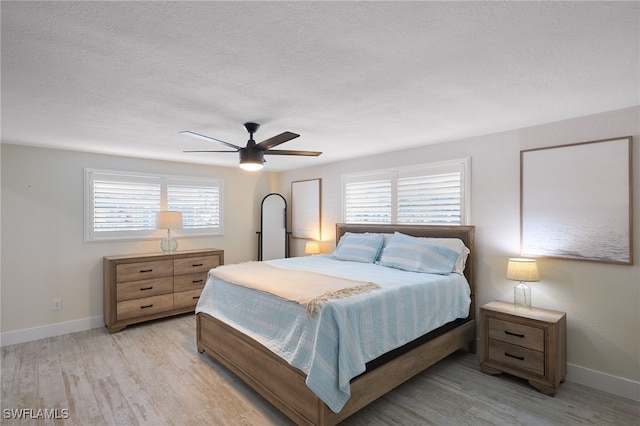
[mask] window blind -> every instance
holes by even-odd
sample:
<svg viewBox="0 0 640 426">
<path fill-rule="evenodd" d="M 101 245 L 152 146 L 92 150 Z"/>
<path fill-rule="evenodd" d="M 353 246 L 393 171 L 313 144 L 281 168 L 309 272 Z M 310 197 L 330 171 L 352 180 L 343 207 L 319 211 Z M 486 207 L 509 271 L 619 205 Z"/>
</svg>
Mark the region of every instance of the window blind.
<svg viewBox="0 0 640 426">
<path fill-rule="evenodd" d="M 160 210 L 160 203 L 161 191 L 160 184 L 146 183 L 93 180 L 93 219 L 95 232 L 143 230 L 150 230 L 155 229 L 155 213 Z"/>
<path fill-rule="evenodd" d="M 398 179 L 397 186 L 397 223 L 428 223 L 461 224 L 461 177 L 459 172 L 446 174 Z"/>
<path fill-rule="evenodd" d="M 85 242 L 117 240 L 136 240 L 157 238 L 156 213 L 163 210 L 182 211 L 183 227 L 175 231 L 178 236 L 223 235 L 223 180 L 217 179 L 117 172 L 105 170 L 85 169 Z"/>
<path fill-rule="evenodd" d="M 345 223 L 391 223 L 392 217 L 392 184 L 391 180 L 373 180 L 375 181 L 355 182 L 347 182 L 345 185 Z"/>
<path fill-rule="evenodd" d="M 181 211 L 183 220 L 183 229 L 192 229 L 215 228 L 219 227 L 221 223 L 220 212 L 220 188 L 217 186 L 200 186 L 168 185 L 167 190 L 167 198 L 168 210 L 175 211 Z"/>
<path fill-rule="evenodd" d="M 347 223 L 380 223 L 409 224 L 424 223 L 449 225 L 464 224 L 469 220 L 469 180 L 470 158 L 378 171 L 363 174 L 343 176 L 343 220 Z"/>
</svg>

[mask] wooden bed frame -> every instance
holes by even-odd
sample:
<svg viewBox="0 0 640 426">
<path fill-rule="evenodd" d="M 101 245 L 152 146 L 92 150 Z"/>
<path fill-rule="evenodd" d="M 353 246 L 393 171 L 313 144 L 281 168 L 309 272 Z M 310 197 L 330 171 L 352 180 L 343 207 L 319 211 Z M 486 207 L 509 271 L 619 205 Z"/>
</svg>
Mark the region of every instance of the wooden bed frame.
<svg viewBox="0 0 640 426">
<path fill-rule="evenodd" d="M 200 353 L 205 352 L 224 365 L 296 423 L 302 425 L 335 425 L 394 388 L 454 352 L 468 345 L 469 352 L 475 353 L 476 326 L 475 319 L 475 265 L 474 226 L 384 225 L 356 225 L 336 224 L 336 243 L 345 232 L 371 232 L 390 233 L 397 231 L 416 236 L 446 238 L 460 238 L 471 251 L 466 263 L 465 274 L 471 288 L 471 303 L 469 320 L 457 327 L 351 380 L 351 397 L 339 413 L 335 413 L 305 385 L 306 375 L 254 340 L 223 322 L 204 313 L 197 314 L 197 348 Z"/>
</svg>

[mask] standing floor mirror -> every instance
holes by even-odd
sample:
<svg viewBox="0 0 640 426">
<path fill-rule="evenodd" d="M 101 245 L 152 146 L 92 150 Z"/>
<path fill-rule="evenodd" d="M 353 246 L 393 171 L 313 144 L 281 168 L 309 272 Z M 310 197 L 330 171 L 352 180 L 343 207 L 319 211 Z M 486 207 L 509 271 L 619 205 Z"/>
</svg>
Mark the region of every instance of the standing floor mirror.
<svg viewBox="0 0 640 426">
<path fill-rule="evenodd" d="M 258 260 L 268 260 L 289 257 L 289 240 L 290 232 L 287 231 L 287 205 L 286 201 L 282 195 L 275 193 L 271 193 L 263 198 L 261 205 L 261 230 L 257 232 L 259 240 L 258 243 Z"/>
</svg>

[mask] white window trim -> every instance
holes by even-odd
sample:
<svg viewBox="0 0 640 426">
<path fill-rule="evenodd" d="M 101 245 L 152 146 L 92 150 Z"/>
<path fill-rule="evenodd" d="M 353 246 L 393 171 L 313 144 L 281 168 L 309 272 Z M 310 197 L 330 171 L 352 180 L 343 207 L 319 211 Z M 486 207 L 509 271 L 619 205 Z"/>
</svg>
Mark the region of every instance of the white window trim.
<svg viewBox="0 0 640 426">
<path fill-rule="evenodd" d="M 84 243 L 136 241 L 158 239 L 167 231 L 155 230 L 104 232 L 97 236 L 93 229 L 93 219 L 92 180 L 94 174 L 110 174 L 116 176 L 130 176 L 136 179 L 150 181 L 158 181 L 161 185 L 161 210 L 166 210 L 167 202 L 167 184 L 201 186 L 218 186 L 220 191 L 220 215 L 218 228 L 192 229 L 183 229 L 171 230 L 174 236 L 183 238 L 217 236 L 224 235 L 224 179 L 151 173 L 128 172 L 115 170 L 84 168 Z"/>
<path fill-rule="evenodd" d="M 341 209 L 342 221 L 346 222 L 345 189 L 348 180 L 352 182 L 360 181 L 364 182 L 386 176 L 391 176 L 394 180 L 400 177 L 404 177 L 426 175 L 432 175 L 456 171 L 461 173 L 461 220 L 460 225 L 467 225 L 471 223 L 471 157 L 415 165 L 373 170 L 365 172 L 346 174 L 342 176 L 342 195 L 341 200 L 342 204 Z M 397 224 L 396 210 L 396 185 L 392 185 L 392 219 L 391 224 Z"/>
</svg>

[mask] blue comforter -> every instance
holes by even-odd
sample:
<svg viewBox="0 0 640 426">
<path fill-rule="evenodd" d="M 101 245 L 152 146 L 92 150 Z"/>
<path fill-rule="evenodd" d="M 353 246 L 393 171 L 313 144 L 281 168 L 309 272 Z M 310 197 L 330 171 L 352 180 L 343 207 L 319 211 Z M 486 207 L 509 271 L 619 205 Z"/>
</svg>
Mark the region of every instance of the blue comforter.
<svg viewBox="0 0 640 426">
<path fill-rule="evenodd" d="M 254 339 L 294 366 L 307 374 L 306 385 L 335 412 L 339 412 L 350 397 L 350 380 L 365 371 L 366 363 L 429 332 L 450 321 L 469 316 L 470 290 L 465 278 L 456 272 L 446 276 L 405 271 L 372 264 L 336 260 L 321 255 L 266 261 L 274 266 L 318 272 L 356 280 L 373 282 L 380 285 L 381 289 L 340 299 L 332 299 L 321 305 L 313 317 L 309 317 L 304 307 L 296 303 L 265 293 L 225 282 L 210 275 L 197 305 L 196 312 L 204 312 L 221 320 Z"/>
</svg>

